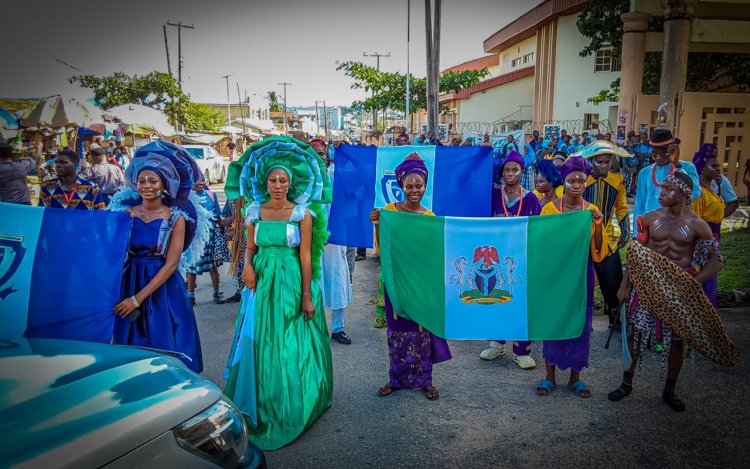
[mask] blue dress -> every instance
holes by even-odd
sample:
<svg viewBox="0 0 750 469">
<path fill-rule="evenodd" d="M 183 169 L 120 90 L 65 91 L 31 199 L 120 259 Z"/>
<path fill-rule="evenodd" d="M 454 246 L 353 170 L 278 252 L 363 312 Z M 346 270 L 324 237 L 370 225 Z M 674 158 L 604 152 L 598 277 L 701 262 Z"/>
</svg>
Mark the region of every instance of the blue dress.
<svg viewBox="0 0 750 469">
<path fill-rule="evenodd" d="M 165 283 L 140 304 L 141 313 L 134 321 L 116 316 L 113 343 L 118 344 L 141 346 L 170 351 L 180 352 L 190 358 L 182 360 L 193 372 L 200 373 L 203 368 L 200 341 L 195 316 L 187 294 L 186 285 L 179 271 L 175 270 Z M 137 217 L 133 217 L 129 248 L 129 257 L 123 277 L 123 298 L 128 298 L 142 289 L 155 276 L 165 263 L 165 258 L 172 229 L 179 216 L 174 211 L 168 220 L 157 219 L 147 223 Z"/>
</svg>

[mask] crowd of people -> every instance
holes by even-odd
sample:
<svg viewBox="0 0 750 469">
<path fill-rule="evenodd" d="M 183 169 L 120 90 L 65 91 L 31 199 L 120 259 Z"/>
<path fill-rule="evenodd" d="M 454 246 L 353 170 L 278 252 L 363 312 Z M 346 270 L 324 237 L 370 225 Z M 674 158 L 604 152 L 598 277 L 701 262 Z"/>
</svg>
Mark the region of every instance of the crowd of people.
<svg viewBox="0 0 750 469">
<path fill-rule="evenodd" d="M 274 137 L 257 143 L 230 165 L 225 191 L 229 200 L 222 210 L 217 196 L 196 175 L 195 162 L 177 145 L 159 142 L 159 153 L 146 148 L 122 162 L 102 148 L 88 149 L 89 168 L 80 172 L 80 156 L 72 150 L 59 151 L 54 160 L 54 176 L 42 182 L 42 205 L 59 209 L 126 210 L 133 219 L 122 297 L 115 304 L 115 343 L 147 346 L 184 353 L 187 367 L 202 372 L 202 353 L 194 311 L 197 274 L 210 272 L 214 303 L 239 302 L 236 332 L 227 363 L 225 393 L 239 406 L 249 423 L 251 440 L 262 449 L 277 449 L 295 440 L 331 405 L 333 388 L 330 340 L 351 344 L 345 329 L 345 310 L 353 302 L 352 277 L 357 248 L 327 244 L 326 222 L 332 200 L 336 153 L 342 141 L 327 142 L 320 137 L 305 143 L 286 137 Z M 669 366 L 662 398 L 675 412 L 685 409 L 675 390 L 688 342 L 704 339 L 678 334 L 680 319 L 652 310 L 670 302 L 644 286 L 644 279 L 658 277 L 670 290 L 690 291 L 692 279 L 666 274 L 672 266 L 686 272 L 699 282 L 710 303 L 692 302 L 690 314 L 710 316 L 716 303 L 716 278 L 724 263 L 720 250 L 720 222 L 737 208 L 737 199 L 721 172 L 715 146 L 705 143 L 688 162 L 680 158 L 680 141 L 666 129 L 656 129 L 648 139 L 630 135 L 628 145 L 618 145 L 605 135 L 570 136 L 564 130 L 559 139 L 543 140 L 536 131 L 524 143 L 511 136 L 494 145 L 486 135 L 480 145 L 493 146 L 492 217 L 545 216 L 582 210 L 591 212 L 590 248 L 587 276 L 586 323 L 579 338 L 542 342 L 545 375 L 536 386 L 537 395 L 547 396 L 557 388 L 556 370 L 570 370 L 567 386 L 579 398 L 591 397 L 591 390 L 580 374 L 588 367 L 595 282 L 599 284 L 612 329 L 625 320 L 632 361 L 619 386 L 607 396 L 613 403 L 631 394 L 636 363 L 646 350 L 663 351 Z M 433 365 L 451 359 L 449 343 L 395 312 L 381 278 L 374 315 L 375 327 L 386 327 L 390 380 L 376 391 L 383 398 L 405 388 L 420 389 L 429 401 L 440 398 L 432 378 Z M 405 198 L 382 209 L 424 216 L 436 215 L 421 203 L 429 180 L 428 168 L 416 153 L 410 154 L 394 171 Z M 0 143 L 0 201 L 29 204 L 25 178 L 39 163 L 33 159 L 14 159 L 9 146 Z M 536 368 L 529 342 L 513 342 L 514 362 L 524 371 Z M 227 300 L 221 291 L 218 267 L 228 261 L 237 291 Z M 478 354 L 481 359 L 493 360 L 506 355 L 504 338 L 499 337 Z M 644 259 L 622 267 L 618 250 L 636 243 L 634 259 Z M 371 212 L 377 253 L 380 209 Z M 414 144 L 436 144 L 435 134 L 427 133 Z M 408 135 L 398 135 L 396 145 L 409 145 Z M 331 336 L 324 312 L 331 309 Z M 628 305 L 626 316 L 619 316 L 621 304 Z M 635 196 L 632 214 L 626 199 Z M 179 272 L 184 262 L 187 282 Z"/>
</svg>

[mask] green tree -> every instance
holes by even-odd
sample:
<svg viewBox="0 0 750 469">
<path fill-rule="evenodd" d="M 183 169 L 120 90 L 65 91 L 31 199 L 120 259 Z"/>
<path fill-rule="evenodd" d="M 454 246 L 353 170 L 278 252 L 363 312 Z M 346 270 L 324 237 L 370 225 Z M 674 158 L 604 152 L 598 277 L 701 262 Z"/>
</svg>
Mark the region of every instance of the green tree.
<svg viewBox="0 0 750 469">
<path fill-rule="evenodd" d="M 214 131 L 219 129 L 223 122 L 223 115 L 202 104 L 194 103 L 184 94 L 173 77 L 165 73 L 155 71 L 142 76 L 136 75 L 131 76 L 118 71 L 109 76 L 99 77 L 92 75 L 85 75 L 73 76 L 68 79 L 70 83 L 78 82 L 81 87 L 93 90 L 95 100 L 105 109 L 125 104 L 141 104 L 163 111 L 168 117 L 171 123 L 176 126 L 181 122 L 186 131 L 198 131 L 203 130 Z"/>
<path fill-rule="evenodd" d="M 685 89 L 689 91 L 716 92 L 747 92 L 750 88 L 750 54 L 696 53 L 689 53 Z M 611 46 L 616 57 L 621 55 L 623 27 L 620 15 L 630 10 L 630 0 L 589 0 L 577 20 L 577 27 L 582 35 L 589 39 L 589 43 L 578 53 L 583 58 L 595 53 L 599 48 Z M 642 89 L 643 94 L 658 94 L 661 73 L 662 57 L 661 52 L 647 52 L 644 58 L 644 75 Z M 597 95 L 589 98 L 590 102 L 598 103 L 604 101 L 613 102 L 619 100 L 620 78 L 612 82 L 609 89 L 600 91 Z M 649 32 L 663 32 L 664 17 L 653 17 L 649 25 Z"/>
<path fill-rule="evenodd" d="M 266 96 L 266 100 L 268 100 L 269 104 L 269 112 L 279 112 L 282 110 L 278 100 L 278 94 L 274 91 L 269 91 Z"/>
<path fill-rule="evenodd" d="M 353 108 L 360 107 L 366 111 L 389 109 L 402 112 L 406 111 L 405 97 L 406 93 L 406 74 L 383 72 L 359 62 L 348 61 L 339 64 L 336 70 L 342 70 L 346 75 L 353 79 L 352 89 L 361 89 L 368 93 L 373 92 L 372 96 L 360 101 L 352 103 Z M 459 72 L 451 72 L 444 74 L 440 77 L 440 93 L 456 92 L 478 83 L 490 73 L 486 69 L 476 71 L 472 70 Z M 426 109 L 426 78 L 416 78 L 411 74 L 410 79 L 410 111 L 414 112 L 421 109 Z"/>
</svg>

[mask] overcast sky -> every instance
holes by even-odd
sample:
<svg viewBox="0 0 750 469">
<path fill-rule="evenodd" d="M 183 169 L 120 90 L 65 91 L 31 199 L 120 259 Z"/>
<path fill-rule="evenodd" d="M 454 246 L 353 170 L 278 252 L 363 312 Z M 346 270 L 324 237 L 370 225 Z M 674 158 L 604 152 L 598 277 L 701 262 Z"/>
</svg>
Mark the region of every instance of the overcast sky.
<svg viewBox="0 0 750 469">
<path fill-rule="evenodd" d="M 144 74 L 154 70 L 167 71 L 162 24 L 168 21 L 195 25 L 195 30 L 182 30 L 183 88 L 197 102 L 226 103 L 226 81 L 220 76 L 230 74 L 230 96 L 233 103 L 237 101 L 237 81 L 243 96 L 246 90 L 252 102 L 272 90 L 282 92 L 281 82 L 290 82 L 287 92 L 288 106 L 312 105 L 316 99 L 335 105 L 347 105 L 363 96 L 361 90 L 350 90 L 351 80 L 335 68 L 337 61 L 355 60 L 375 65 L 375 58 L 362 57 L 363 53 L 390 53 L 391 57 L 381 58 L 381 70 L 406 72 L 406 0 L 147 0 L 66 0 L 4 0 L 3 69 L 0 79 L 0 97 L 33 97 L 61 93 L 85 98 L 89 93 L 67 83 L 66 77 L 82 73 L 104 75 L 119 71 L 129 74 Z M 542 0 L 443 0 L 440 69 L 446 68 L 483 55 L 483 41 L 509 22 L 538 4 Z M 411 0 L 411 73 L 424 77 L 425 54 L 424 0 Z M 168 36 L 173 75 L 177 75 L 177 28 L 168 28 Z"/>
</svg>

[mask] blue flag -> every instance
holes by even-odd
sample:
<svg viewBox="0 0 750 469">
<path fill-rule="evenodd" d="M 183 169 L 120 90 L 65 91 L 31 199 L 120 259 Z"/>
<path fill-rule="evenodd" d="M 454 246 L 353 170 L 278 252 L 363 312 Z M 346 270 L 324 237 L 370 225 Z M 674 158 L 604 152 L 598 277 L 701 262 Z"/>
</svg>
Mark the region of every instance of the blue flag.
<svg viewBox="0 0 750 469">
<path fill-rule="evenodd" d="M 493 153 L 491 147 L 404 146 L 392 147 L 367 147 L 342 144 L 335 152 L 335 178 L 332 204 L 328 226 L 330 233 L 329 242 L 337 245 L 367 247 L 373 247 L 373 226 L 368 217 L 373 208 L 381 208 L 390 203 L 404 200 L 404 196 L 396 180 L 395 169 L 410 153 L 415 152 L 424 160 L 430 174 L 422 204 L 441 216 L 483 217 L 490 216 L 491 201 Z"/>
<path fill-rule="evenodd" d="M 114 321 L 113 307 L 121 300 L 122 275 L 130 229 L 131 217 L 123 212 L 84 211 L 34 207 L 0 203 L 0 338 L 34 337 L 107 342 L 111 340 Z"/>
</svg>

